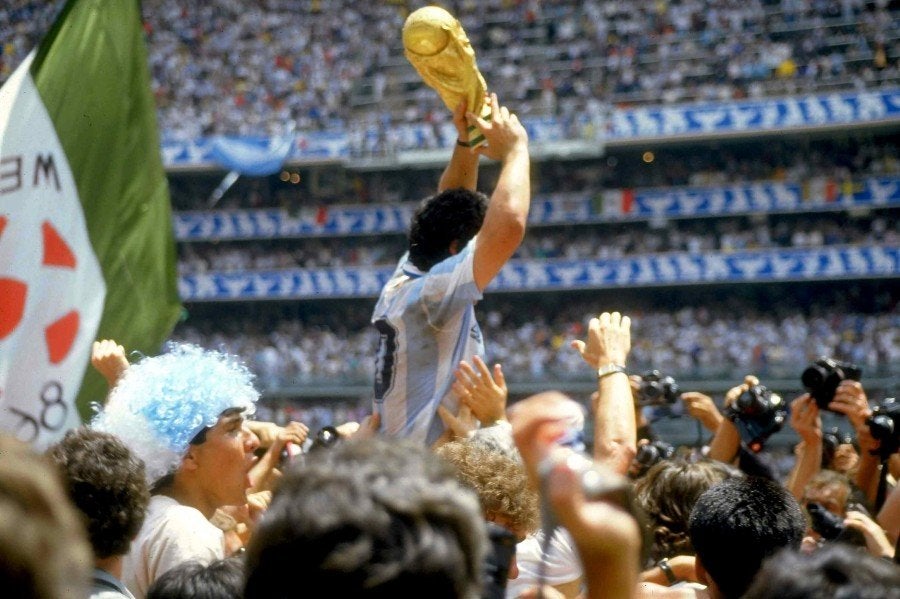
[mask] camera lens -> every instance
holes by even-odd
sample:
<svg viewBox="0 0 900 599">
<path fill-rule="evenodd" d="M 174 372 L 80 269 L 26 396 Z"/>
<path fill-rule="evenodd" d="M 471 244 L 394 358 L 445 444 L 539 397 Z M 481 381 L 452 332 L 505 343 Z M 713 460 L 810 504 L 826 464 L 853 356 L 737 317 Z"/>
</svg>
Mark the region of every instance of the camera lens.
<svg viewBox="0 0 900 599">
<path fill-rule="evenodd" d="M 821 387 L 827 376 L 827 373 L 824 368 L 818 365 L 811 365 L 804 370 L 801 376 L 801 381 L 805 388 L 810 392 Z"/>
<path fill-rule="evenodd" d="M 642 391 L 643 395 L 649 399 L 656 399 L 661 395 L 662 391 L 660 387 L 659 383 L 654 381 L 655 382 L 645 382 L 642 387 Z"/>
<path fill-rule="evenodd" d="M 754 386 L 740 394 L 736 402 L 738 407 L 742 413 L 749 415 L 755 415 L 763 412 L 767 409 L 767 404 L 764 390 L 759 386 Z"/>
<path fill-rule="evenodd" d="M 894 421 L 890 416 L 884 415 L 876 415 L 870 419 L 868 423 L 872 435 L 876 440 L 890 439 L 894 432 Z"/>
</svg>

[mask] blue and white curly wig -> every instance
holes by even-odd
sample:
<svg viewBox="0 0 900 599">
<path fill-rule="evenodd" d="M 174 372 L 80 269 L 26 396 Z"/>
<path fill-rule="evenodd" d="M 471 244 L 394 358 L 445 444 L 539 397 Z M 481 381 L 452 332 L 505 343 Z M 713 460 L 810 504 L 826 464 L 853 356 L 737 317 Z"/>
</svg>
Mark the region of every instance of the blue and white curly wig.
<svg viewBox="0 0 900 599">
<path fill-rule="evenodd" d="M 252 414 L 259 394 L 252 384 L 253 375 L 237 357 L 189 344 L 169 343 L 166 352 L 158 356 L 144 358 L 127 369 L 114 388 L 104 409 L 96 415 L 91 424 L 92 428 L 116 435 L 145 463 L 148 484 L 152 484 L 165 475 L 175 472 L 194 437 L 207 427 L 214 426 L 223 411 L 234 408 L 243 409 L 245 414 Z"/>
</svg>

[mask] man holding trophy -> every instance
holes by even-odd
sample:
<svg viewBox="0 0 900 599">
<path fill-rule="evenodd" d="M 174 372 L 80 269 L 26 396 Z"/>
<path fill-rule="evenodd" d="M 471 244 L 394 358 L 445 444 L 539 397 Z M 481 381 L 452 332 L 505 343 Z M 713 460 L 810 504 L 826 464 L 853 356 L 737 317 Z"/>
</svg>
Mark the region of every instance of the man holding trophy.
<svg viewBox="0 0 900 599">
<path fill-rule="evenodd" d="M 524 236 L 530 203 L 530 163 L 527 133 L 516 116 L 499 103 L 495 94 L 486 97 L 485 83 L 475 64 L 474 53 L 459 22 L 443 9 L 431 6 L 413 12 L 404 25 L 403 39 L 407 56 L 428 85 L 434 88 L 452 111 L 458 137 L 451 158 L 439 181 L 438 193 L 423 200 L 411 220 L 408 249 L 383 289 L 371 319 L 380 334 L 375 377 L 374 411 L 380 415 L 381 431 L 390 436 L 411 438 L 431 445 L 445 430 L 436 409 L 441 405 L 456 415 L 459 402 L 451 390 L 455 370 L 460 361 L 484 354 L 484 343 L 473 309 L 485 289 L 516 250 Z M 501 162 L 498 180 L 490 199 L 476 190 L 480 155 Z"/>
</svg>

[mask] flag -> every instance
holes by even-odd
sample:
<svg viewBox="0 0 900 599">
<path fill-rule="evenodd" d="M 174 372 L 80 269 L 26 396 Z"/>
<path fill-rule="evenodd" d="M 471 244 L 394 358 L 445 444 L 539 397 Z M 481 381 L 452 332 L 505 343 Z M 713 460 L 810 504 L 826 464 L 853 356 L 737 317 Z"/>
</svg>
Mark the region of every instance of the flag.
<svg viewBox="0 0 900 599">
<path fill-rule="evenodd" d="M 44 40 L 0 89 L 0 428 L 42 449 L 90 416 L 90 402 L 102 402 L 106 392 L 105 381 L 89 366 L 91 343 L 98 338 L 113 338 L 127 348 L 155 355 L 180 314 L 175 275 L 175 254 L 168 189 L 162 162 L 138 0 L 68 0 Z"/>
</svg>

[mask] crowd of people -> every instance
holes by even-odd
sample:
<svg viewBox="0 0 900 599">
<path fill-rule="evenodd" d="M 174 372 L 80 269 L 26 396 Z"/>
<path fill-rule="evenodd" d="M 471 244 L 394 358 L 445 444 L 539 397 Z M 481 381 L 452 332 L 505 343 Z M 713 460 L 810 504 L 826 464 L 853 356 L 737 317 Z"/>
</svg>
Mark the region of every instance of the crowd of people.
<svg viewBox="0 0 900 599">
<path fill-rule="evenodd" d="M 730 99 L 878 87 L 899 82 L 897 6 L 887 1 L 761 1 L 614 2 L 558 0 L 552 2 L 493 0 L 450 3 L 475 47 L 479 65 L 493 89 L 514 102 L 522 116 L 556 116 L 573 121 L 577 115 L 601 120 L 612 105 Z M 358 140 L 373 129 L 385 137 L 397 123 L 449 122 L 437 96 L 425 88 L 403 57 L 400 32 L 407 13 L 425 2 L 367 3 L 308 0 L 271 0 L 249 4 L 235 0 L 218 0 L 199 6 L 185 0 L 148 0 L 143 3 L 153 85 L 165 138 L 192 139 L 213 134 L 281 134 L 295 126 L 299 130 L 343 130 Z M 5 40 L 0 65 L 1 84 L 46 31 L 61 2 L 14 0 L 0 8 L 0 39 Z"/>
<path fill-rule="evenodd" d="M 756 303 L 748 301 L 687 307 L 676 311 L 654 308 L 632 314 L 636 339 L 631 358 L 640 370 L 665 367 L 675 377 L 729 373 L 737 371 L 776 372 L 795 378 L 807 364 L 824 355 L 842 358 L 873 371 L 892 367 L 900 361 L 900 316 L 893 312 L 870 314 L 847 312 L 844 308 L 826 309 L 812 316 L 801 311 L 767 311 Z M 287 385 L 326 380 L 369 381 L 373 373 L 377 332 L 367 322 L 370 306 L 347 305 L 343 311 L 335 305 L 331 322 L 304 323 L 302 317 L 271 321 L 258 317 L 188 320 L 176 328 L 175 338 L 207 347 L 216 347 L 241 356 L 259 376 L 262 384 L 276 388 Z M 578 357 L 566 345 L 582 331 L 590 308 L 582 302 L 562 304 L 552 317 L 542 308 L 529 308 L 527 298 L 511 304 L 507 310 L 488 310 L 482 317 L 488 359 L 503 364 L 512 380 L 564 379 L 579 371 Z"/>
<path fill-rule="evenodd" d="M 792 466 L 786 477 L 774 469 L 765 443 L 774 430 L 768 419 L 779 406 L 751 374 L 726 392 L 721 402 L 696 391 L 681 394 L 689 412 L 710 435 L 702 446 L 658 453 L 662 441 L 640 412 L 641 377 L 626 376 L 639 341 L 629 316 L 606 312 L 591 318 L 572 344 L 582 369 L 598 373 L 589 409 L 559 391 L 547 390 L 509 404 L 505 375 L 477 358 L 458 365 L 453 390 L 461 402 L 458 413 L 441 412 L 446 434 L 427 444 L 381 430 L 379 411 L 317 430 L 298 420 L 280 425 L 254 417 L 259 397 L 251 371 L 234 356 L 179 342 L 129 365 L 124 348 L 111 340 L 96 344 L 91 363 L 105 376 L 111 391 L 89 423 L 69 431 L 42 454 L 7 435 L 0 435 L 0 514 L 0 578 L 9 592 L 38 599 L 189 599 L 229 599 L 292 596 L 299 581 L 346 596 L 373 597 L 430 593 L 454 599 L 541 597 L 581 599 L 686 596 L 701 599 L 848 596 L 899 597 L 900 437 L 873 416 L 897 419 L 888 400 L 871 403 L 863 383 L 845 377 L 833 385 L 817 385 L 791 401 L 790 424 L 799 437 Z M 854 431 L 845 438 L 823 430 L 822 411 L 844 417 Z"/>
<path fill-rule="evenodd" d="M 609 190 L 629 189 L 670 188 L 674 191 L 688 187 L 717 188 L 761 182 L 781 183 L 811 186 L 816 182 L 831 181 L 842 191 L 869 177 L 893 177 L 900 173 L 900 152 L 893 137 L 860 135 L 839 139 L 819 139 L 814 142 L 788 136 L 762 141 L 745 140 L 732 144 L 696 144 L 689 153 L 680 148 L 657 148 L 653 162 L 645 162 L 638 152 L 609 151 L 605 157 L 589 159 L 547 159 L 534 162 L 533 178 L 536 194 L 559 197 L 569 193 L 597 198 Z M 210 196 L 221 180 L 221 175 L 202 175 L 195 173 L 170 173 L 169 178 L 173 207 L 180 211 L 233 209 L 282 208 L 292 214 L 318 210 L 341 204 L 390 204 L 415 201 L 432 193 L 438 168 L 355 170 L 338 165 L 321 165 L 305 165 L 295 173 L 301 178 L 297 184 L 286 183 L 278 177 L 242 177 L 216 202 L 210 204 Z M 489 165 L 482 174 L 487 180 L 495 175 Z"/>
<path fill-rule="evenodd" d="M 756 217 L 752 219 L 735 217 L 710 220 L 679 221 L 662 228 L 653 228 L 645 223 L 628 227 L 619 224 L 612 226 L 574 226 L 550 228 L 534 227 L 515 254 L 514 259 L 537 260 L 563 259 L 576 260 L 613 259 L 631 256 L 673 252 L 701 253 L 782 248 L 818 248 L 832 246 L 881 244 L 892 246 L 900 242 L 900 225 L 893 223 L 893 228 L 886 215 L 849 220 L 840 215 L 826 213 L 817 215 Z M 249 242 L 183 243 L 179 246 L 178 274 L 189 275 L 210 272 L 239 272 L 301 268 L 339 268 L 347 266 L 392 266 L 403 253 L 404 241 L 400 235 L 382 237 L 341 237 L 310 239 L 253 241 Z"/>
<path fill-rule="evenodd" d="M 596 290 L 583 296 L 496 298 L 489 285 L 514 254 L 547 258 L 568 251 L 561 237 L 524 246 L 531 195 L 529 137 L 518 115 L 582 109 L 562 102 L 547 55 L 547 78 L 534 99 L 527 84 L 508 95 L 522 107 L 513 112 L 492 93 L 490 121 L 467 112 L 462 102 L 448 115 L 459 140 L 476 124 L 487 141 L 476 153 L 456 143 L 434 194 L 418 205 L 410 221 L 405 256 L 385 284 L 374 308 L 356 299 L 320 305 L 210 308 L 205 319 L 186 318 L 157 355 L 132 355 L 113 338 L 94 341 L 90 363 L 109 384 L 82 425 L 67 431 L 51 428 L 46 397 L 40 423 L 59 434 L 46 447 L 26 446 L 7 431 L 0 435 L 0 588 L 12 596 L 40 599 L 250 599 L 294 596 L 312 588 L 342 597 L 621 599 L 676 596 L 706 599 L 842 596 L 900 597 L 900 404 L 872 393 L 855 369 L 893 369 L 900 361 L 900 323 L 895 286 L 870 282 L 689 290 Z M 629 11 L 615 4 L 494 0 L 455 7 L 483 51 L 488 69 L 496 59 L 525 70 L 524 49 L 566 45 L 565 69 L 607 93 L 631 95 L 645 85 L 704 97 L 751 95 L 769 79 L 844 77 L 874 80 L 874 71 L 892 72 L 893 4 L 884 2 L 639 2 Z M 218 1 L 197 8 L 182 0 L 148 0 L 146 28 L 162 123 L 173 135 L 278 129 L 284 121 L 321 129 L 344 122 L 359 81 L 387 72 L 406 2 L 355 4 L 314 0 Z M 820 218 L 752 229 L 725 219 L 711 241 L 722 251 L 755 245 L 852 243 L 871 236 L 896 244 L 897 227 L 879 214 L 839 227 Z M 676 392 L 648 367 L 673 375 L 711 369 L 734 384 L 720 399 L 689 389 L 676 396 L 707 437 L 691 447 L 667 445 L 644 414 L 646 383 L 657 383 L 654 397 Z M 293 412 L 287 421 L 259 408 L 263 389 L 283 383 L 309 384 L 317 377 L 347 386 L 356 377 L 374 386 L 366 408 Z M 688 227 L 659 235 L 650 227 L 640 239 L 613 238 L 623 252 L 703 248 L 709 232 Z M 784 399 L 761 384 L 777 365 L 795 372 L 823 355 L 840 361 L 820 363 L 798 397 Z M 18 39 L 56 7 L 18 0 L 4 8 Z M 786 476 L 773 466 L 766 442 L 785 425 L 800 438 Z M 583 403 L 553 388 L 565 378 L 590 380 L 593 394 Z M 476 190 L 480 154 L 497 163 L 488 195 Z M 405 119 L 425 121 L 429 104 L 413 91 L 414 104 L 398 105 Z M 523 376 L 542 389 L 512 402 L 507 382 Z M 823 428 L 825 412 L 846 422 L 851 431 Z M 594 240 L 578 237 L 575 253 L 601 252 Z M 392 81 L 385 79 L 379 100 L 390 113 Z M 22 47 L 15 39 L 4 52 L 3 69 Z M 302 260 L 334 260 L 320 245 Z M 689 53 L 700 48 L 715 60 L 693 61 Z M 227 253 L 223 266 L 240 265 L 241 257 Z M 514 22 L 521 37 L 511 37 L 505 25 Z"/>
</svg>

